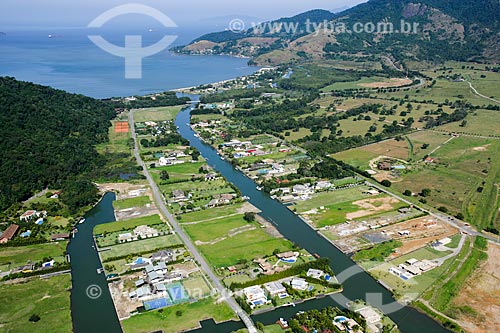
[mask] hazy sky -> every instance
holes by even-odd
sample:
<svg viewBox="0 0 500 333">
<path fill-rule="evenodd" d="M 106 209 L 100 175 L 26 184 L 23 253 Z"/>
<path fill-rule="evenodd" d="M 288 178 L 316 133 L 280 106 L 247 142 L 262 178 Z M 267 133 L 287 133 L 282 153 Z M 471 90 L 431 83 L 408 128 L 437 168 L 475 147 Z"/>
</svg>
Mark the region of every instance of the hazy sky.
<svg viewBox="0 0 500 333">
<path fill-rule="evenodd" d="M 83 1 L 73 0 L 0 0 L 0 29 L 16 27 L 44 27 L 85 26 L 101 13 L 115 6 L 133 2 L 148 5 L 160 10 L 170 17 L 179 24 L 192 24 L 199 20 L 230 15 L 245 15 L 265 19 L 272 19 L 292 15 L 312 9 L 318 8 L 331 10 L 364 2 L 364 0 L 253 0 L 249 1 L 235 0 L 131 0 L 87 0 Z"/>
</svg>

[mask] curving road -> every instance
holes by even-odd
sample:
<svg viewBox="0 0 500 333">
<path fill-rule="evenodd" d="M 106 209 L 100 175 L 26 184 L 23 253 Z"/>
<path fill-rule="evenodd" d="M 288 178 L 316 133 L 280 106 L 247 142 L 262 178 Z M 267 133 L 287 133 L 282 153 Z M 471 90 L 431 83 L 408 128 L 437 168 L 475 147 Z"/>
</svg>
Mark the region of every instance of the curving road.
<svg viewBox="0 0 500 333">
<path fill-rule="evenodd" d="M 144 173 L 149 183 L 156 203 L 161 212 L 168 220 L 173 229 L 177 234 L 186 246 L 200 266 L 213 282 L 216 288 L 223 297 L 223 298 L 241 319 L 248 329 L 249 333 L 256 333 L 258 332 L 249 316 L 243 310 L 231 295 L 231 292 L 224 287 L 221 282 L 212 270 L 207 262 L 194 245 L 189 237 L 184 232 L 170 212 L 168 210 L 165 204 L 165 199 L 150 174 L 145 164 L 140 155 L 136 132 L 135 131 L 133 109 L 129 113 L 129 123 L 132 137 L 134 141 L 134 155 L 137 161 L 138 165 L 142 167 Z"/>
</svg>

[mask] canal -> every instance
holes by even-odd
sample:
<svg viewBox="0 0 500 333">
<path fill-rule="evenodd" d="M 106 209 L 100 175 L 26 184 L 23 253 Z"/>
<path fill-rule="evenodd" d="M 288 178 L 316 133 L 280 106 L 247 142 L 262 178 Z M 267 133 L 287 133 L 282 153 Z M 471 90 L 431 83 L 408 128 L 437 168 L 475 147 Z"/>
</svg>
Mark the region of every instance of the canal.
<svg viewBox="0 0 500 333">
<path fill-rule="evenodd" d="M 70 257 L 72 278 L 71 309 L 74 332 L 79 333 L 97 332 L 108 333 L 118 333 L 122 331 L 107 284 L 104 273 L 98 274 L 97 270 L 101 265 L 93 240 L 93 227 L 99 224 L 115 221 L 114 211 L 112 203 L 115 199 L 115 193 L 106 193 L 100 202 L 85 215 L 85 222 L 77 225 L 78 231 L 70 241 L 67 250 Z"/>
<path fill-rule="evenodd" d="M 253 317 L 255 322 L 259 321 L 265 324 L 273 323 L 280 317 L 288 318 L 300 310 L 333 306 L 345 307 L 346 302 L 359 299 L 368 300 L 385 311 L 404 333 L 413 333 L 430 332 L 434 333 L 449 332 L 433 319 L 419 312 L 413 308 L 397 304 L 391 294 L 368 274 L 360 268 L 354 262 L 321 236 L 313 229 L 285 206 L 268 195 L 256 189 L 256 185 L 252 180 L 236 169 L 227 161 L 221 159 L 214 148 L 199 139 L 189 125 L 192 106 L 181 111 L 177 116 L 176 121 L 180 134 L 194 146 L 214 169 L 221 173 L 228 180 L 241 190 L 242 195 L 250 197 L 249 202 L 262 211 L 261 215 L 272 223 L 284 237 L 297 244 L 311 253 L 316 253 L 323 257 L 329 258 L 331 267 L 344 287 L 344 293 L 304 303 L 294 308 L 283 308 Z M 199 330 L 199 332 L 210 332 L 207 330 Z M 223 331 L 218 329 L 218 333 Z"/>
<path fill-rule="evenodd" d="M 392 295 L 369 275 L 358 267 L 354 262 L 318 234 L 297 216 L 279 202 L 272 199 L 266 194 L 256 189 L 256 184 L 242 173 L 232 167 L 230 163 L 221 159 L 215 149 L 199 140 L 189 125 L 192 106 L 181 111 L 175 120 L 182 136 L 190 141 L 191 145 L 197 148 L 210 165 L 241 190 L 242 195 L 250 197 L 249 201 L 262 211 L 261 215 L 272 223 L 287 238 L 308 251 L 330 259 L 330 265 L 343 285 L 344 293 L 303 303 L 293 307 L 281 308 L 271 312 L 253 316 L 254 322 L 261 322 L 267 325 L 275 322 L 280 317 L 289 318 L 297 312 L 334 306 L 345 307 L 347 301 L 359 299 L 369 299 L 371 303 L 384 309 L 397 324 L 403 333 L 442 333 L 449 332 L 432 319 L 412 308 L 399 306 L 394 310 L 390 304 L 395 304 Z M 74 332 L 81 333 L 118 333 L 122 332 L 104 274 L 98 274 L 97 270 L 101 265 L 93 240 L 92 232 L 95 225 L 115 221 L 112 203 L 115 199 L 115 193 L 107 193 L 97 205 L 87 213 L 85 223 L 77 225 L 78 232 L 68 245 L 68 250 L 71 260 L 72 279 L 71 308 Z M 201 328 L 189 333 L 228 333 L 244 327 L 241 322 L 231 322 L 216 324 L 212 321 L 204 321 Z"/>
</svg>

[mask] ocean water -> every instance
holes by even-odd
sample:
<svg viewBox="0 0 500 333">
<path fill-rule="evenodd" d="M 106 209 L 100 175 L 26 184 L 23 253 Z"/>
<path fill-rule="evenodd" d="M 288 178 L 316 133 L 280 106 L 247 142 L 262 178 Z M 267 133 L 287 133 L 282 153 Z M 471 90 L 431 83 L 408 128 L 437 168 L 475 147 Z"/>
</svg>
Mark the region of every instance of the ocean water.
<svg viewBox="0 0 500 333">
<path fill-rule="evenodd" d="M 124 59 L 107 53 L 96 46 L 88 38 L 88 34 L 100 34 L 111 43 L 123 46 L 125 34 L 142 35 L 144 46 L 154 44 L 166 34 L 173 34 L 162 31 L 133 31 L 113 30 L 97 33 L 88 29 L 59 29 L 50 31 L 45 30 L 33 31 L 4 31 L 6 35 L 0 34 L 0 76 L 11 76 L 24 81 L 30 81 L 75 93 L 79 93 L 97 98 L 104 98 L 116 96 L 142 95 L 155 92 L 219 81 L 253 73 L 257 68 L 247 66 L 247 59 L 224 56 L 188 56 L 172 54 L 168 49 L 157 54 L 143 59 L 143 71 L 141 79 L 125 79 L 124 70 Z M 178 39 L 173 45 L 186 43 L 200 35 L 201 31 L 191 30 L 176 32 Z"/>
</svg>

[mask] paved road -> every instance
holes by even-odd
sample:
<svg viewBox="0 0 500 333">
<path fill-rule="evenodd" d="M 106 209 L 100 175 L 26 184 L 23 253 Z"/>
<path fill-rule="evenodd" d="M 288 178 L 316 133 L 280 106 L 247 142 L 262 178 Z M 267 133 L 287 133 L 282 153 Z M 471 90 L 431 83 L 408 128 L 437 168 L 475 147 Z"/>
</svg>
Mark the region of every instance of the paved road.
<svg viewBox="0 0 500 333">
<path fill-rule="evenodd" d="M 458 229 L 463 233 L 469 234 L 475 236 L 481 236 L 491 241 L 496 243 L 500 243 L 499 237 L 495 237 L 479 232 L 473 228 L 467 223 L 449 215 L 440 212 L 436 213 L 424 208 L 420 207 L 414 203 L 409 201 L 403 197 L 392 192 L 387 190 L 379 185 L 370 181 L 366 181 L 367 185 L 374 187 L 383 192 L 390 195 L 399 200 L 413 206 L 418 209 L 441 221 L 446 223 Z M 364 178 L 363 176 L 359 175 L 360 177 Z"/>
<path fill-rule="evenodd" d="M 216 288 L 223 297 L 223 298 L 241 319 L 244 323 L 250 333 L 258 333 L 250 317 L 243 310 L 231 295 L 231 292 L 224 287 L 221 282 L 211 269 L 209 265 L 196 248 L 189 237 L 184 232 L 170 212 L 168 210 L 165 204 L 165 199 L 150 174 L 145 164 L 140 155 L 137 139 L 135 131 L 133 111 L 130 111 L 129 116 L 129 123 L 133 140 L 134 140 L 134 154 L 138 164 L 142 167 L 145 175 L 150 184 L 155 201 L 161 211 L 168 220 L 174 230 L 192 254 L 203 270 L 213 282 Z"/>
</svg>

